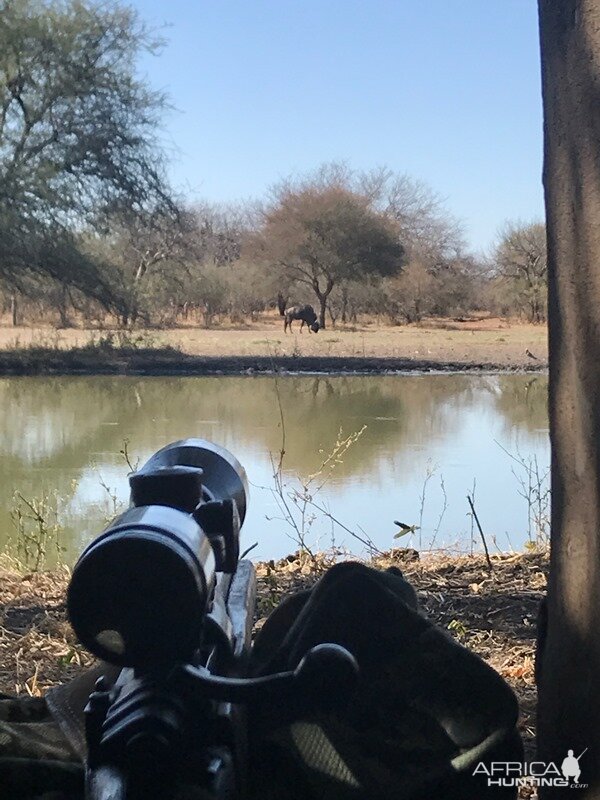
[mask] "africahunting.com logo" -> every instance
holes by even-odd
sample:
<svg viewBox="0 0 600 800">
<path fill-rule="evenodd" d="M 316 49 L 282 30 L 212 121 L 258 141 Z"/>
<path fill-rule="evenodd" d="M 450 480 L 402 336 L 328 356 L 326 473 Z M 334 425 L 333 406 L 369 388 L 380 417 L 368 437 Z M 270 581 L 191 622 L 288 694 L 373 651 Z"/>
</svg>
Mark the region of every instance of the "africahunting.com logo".
<svg viewBox="0 0 600 800">
<path fill-rule="evenodd" d="M 579 756 L 575 756 L 573 750 L 569 750 L 559 768 L 558 763 L 535 761 L 529 763 L 511 762 L 492 762 L 488 764 L 479 761 L 472 775 L 487 775 L 487 786 L 510 787 L 530 786 L 541 787 L 567 787 L 573 789 L 580 789 L 587 788 L 587 784 L 580 782 L 581 775 L 580 760 L 587 751 L 587 747 Z"/>
</svg>

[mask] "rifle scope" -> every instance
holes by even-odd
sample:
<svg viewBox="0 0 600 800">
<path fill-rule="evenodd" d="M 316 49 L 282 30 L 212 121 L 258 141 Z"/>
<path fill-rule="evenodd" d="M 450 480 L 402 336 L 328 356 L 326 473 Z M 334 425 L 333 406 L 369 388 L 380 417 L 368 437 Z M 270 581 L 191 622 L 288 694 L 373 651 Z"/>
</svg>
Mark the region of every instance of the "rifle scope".
<svg viewBox="0 0 600 800">
<path fill-rule="evenodd" d="M 131 495 L 130 508 L 111 522 L 107 529 L 84 550 L 74 568 L 67 595 L 68 615 L 78 639 L 96 656 L 118 666 L 160 668 L 190 660 L 201 641 L 203 622 L 212 601 L 217 572 L 234 572 L 239 554 L 239 530 L 246 514 L 248 487 L 245 471 L 228 451 L 202 439 L 187 439 L 170 444 L 155 453 L 140 469 L 129 476 Z"/>
</svg>

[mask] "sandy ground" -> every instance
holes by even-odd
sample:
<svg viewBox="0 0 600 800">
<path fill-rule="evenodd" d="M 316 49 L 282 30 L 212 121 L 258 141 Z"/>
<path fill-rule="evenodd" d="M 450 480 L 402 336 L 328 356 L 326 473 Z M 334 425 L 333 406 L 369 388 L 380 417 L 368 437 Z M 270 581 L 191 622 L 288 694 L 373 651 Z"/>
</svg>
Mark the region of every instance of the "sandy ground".
<svg viewBox="0 0 600 800">
<path fill-rule="evenodd" d="M 0 327 L 0 350 L 7 356 L 34 349 L 58 353 L 95 344 L 110 343 L 113 349 L 144 350 L 171 347 L 185 355 L 213 359 L 238 357 L 243 361 L 253 357 L 281 359 L 320 359 L 324 361 L 376 359 L 443 365 L 519 369 L 545 368 L 547 364 L 547 331 L 545 327 L 494 319 L 474 321 L 429 320 L 427 324 L 391 327 L 373 322 L 324 330 L 316 334 L 300 333 L 296 322 L 293 334 L 284 334 L 281 319 L 275 316 L 267 316 L 258 322 L 239 329 L 220 327 L 209 329 L 188 327 L 168 330 L 136 330 L 132 332 L 69 329 Z"/>
</svg>

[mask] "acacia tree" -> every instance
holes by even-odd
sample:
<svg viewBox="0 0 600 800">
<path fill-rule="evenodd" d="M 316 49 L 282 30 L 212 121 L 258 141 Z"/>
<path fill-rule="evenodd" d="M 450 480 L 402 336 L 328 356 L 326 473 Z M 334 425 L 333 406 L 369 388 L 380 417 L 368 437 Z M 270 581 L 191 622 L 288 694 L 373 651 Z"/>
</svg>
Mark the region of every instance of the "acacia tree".
<svg viewBox="0 0 600 800">
<path fill-rule="evenodd" d="M 539 0 L 544 114 L 544 181 L 548 237 L 549 325 L 549 401 L 552 460 L 551 557 L 547 601 L 547 624 L 540 629 L 538 656 L 539 691 L 538 740 L 540 758 L 560 763 L 569 749 L 577 756 L 588 749 L 580 761 L 581 781 L 590 787 L 579 794 L 587 800 L 600 799 L 600 692 L 597 685 L 600 666 L 600 374 L 600 181 L 600 10 L 598 0 Z M 543 791 L 548 798 L 573 797 L 570 786 Z"/>
<path fill-rule="evenodd" d="M 496 272 L 510 283 L 512 288 L 519 298 L 519 304 L 526 309 L 529 322 L 540 323 L 546 320 L 547 290 L 547 258 L 546 231 L 543 223 L 522 224 L 518 223 L 507 223 L 502 233 L 493 259 Z"/>
<path fill-rule="evenodd" d="M 104 229 L 110 216 L 126 208 L 128 213 L 145 213 L 170 203 L 164 184 L 161 153 L 155 133 L 166 100 L 161 93 L 149 90 L 135 75 L 135 61 L 142 51 L 154 51 L 158 43 L 131 8 L 109 3 L 96 4 L 88 0 L 0 0 L 0 277 L 18 285 L 27 271 L 43 273 L 76 286 L 110 304 L 110 287 L 105 283 L 100 265 L 81 253 L 78 244 L 82 231 Z"/>
<path fill-rule="evenodd" d="M 264 210 L 262 226 L 252 240 L 253 254 L 312 290 L 316 296 L 319 306 L 319 324 L 324 328 L 328 299 L 334 287 L 341 282 L 376 275 L 384 276 L 394 274 L 401 268 L 404 250 L 398 239 L 397 231 L 389 219 L 372 208 L 368 197 L 344 186 L 324 181 L 314 180 L 296 185 L 286 182 L 276 190 L 273 202 Z"/>
</svg>

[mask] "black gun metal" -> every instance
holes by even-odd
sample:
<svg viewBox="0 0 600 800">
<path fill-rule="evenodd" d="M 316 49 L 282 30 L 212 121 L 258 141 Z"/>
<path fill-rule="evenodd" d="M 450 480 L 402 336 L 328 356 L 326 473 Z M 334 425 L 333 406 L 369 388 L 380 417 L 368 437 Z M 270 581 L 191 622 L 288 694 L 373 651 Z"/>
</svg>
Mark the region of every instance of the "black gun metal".
<svg viewBox="0 0 600 800">
<path fill-rule="evenodd" d="M 154 797 L 169 798 L 190 787 L 215 800 L 244 797 L 248 729 L 244 707 L 249 703 L 300 703 L 320 708 L 344 700 L 355 684 L 359 669 L 353 656 L 340 646 L 326 643 L 309 650 L 295 670 L 256 678 L 247 678 L 256 591 L 255 568 L 250 561 L 239 560 L 239 538 L 248 503 L 248 482 L 244 469 L 228 450 L 200 439 L 186 439 L 165 446 L 129 477 L 132 505 L 84 550 L 73 570 L 67 596 L 68 615 L 79 640 L 96 656 L 123 669 L 113 686 L 100 678 L 86 708 L 87 765 L 86 770 L 86 800 L 139 800 Z"/>
</svg>

